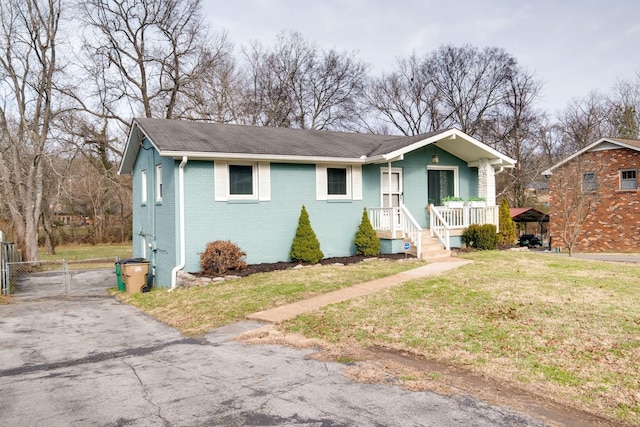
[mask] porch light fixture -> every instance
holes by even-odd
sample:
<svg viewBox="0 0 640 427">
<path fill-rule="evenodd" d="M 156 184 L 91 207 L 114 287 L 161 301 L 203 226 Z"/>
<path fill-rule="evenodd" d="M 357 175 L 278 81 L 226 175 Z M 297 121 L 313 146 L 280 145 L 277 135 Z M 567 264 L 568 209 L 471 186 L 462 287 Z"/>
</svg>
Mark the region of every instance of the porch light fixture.
<svg viewBox="0 0 640 427">
<path fill-rule="evenodd" d="M 431 159 L 431 163 L 436 164 L 440 163 L 439 162 L 439 157 L 436 151 L 436 147 L 434 143 L 434 152 Z"/>
</svg>

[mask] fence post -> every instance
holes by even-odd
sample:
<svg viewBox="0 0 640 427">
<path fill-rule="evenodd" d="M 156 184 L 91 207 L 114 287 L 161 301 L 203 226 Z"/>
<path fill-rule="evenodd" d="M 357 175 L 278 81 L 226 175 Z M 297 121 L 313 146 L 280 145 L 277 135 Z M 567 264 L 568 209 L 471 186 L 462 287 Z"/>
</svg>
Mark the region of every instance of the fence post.
<svg viewBox="0 0 640 427">
<path fill-rule="evenodd" d="M 5 276 L 6 268 L 6 262 L 4 259 L 0 259 L 1 264 L 0 265 L 0 277 L 1 293 L 4 295 L 8 295 L 6 283 L 7 281 Z"/>
<path fill-rule="evenodd" d="M 64 258 L 62 261 L 62 267 L 64 279 L 64 292 L 68 294 L 69 292 L 70 294 L 70 284 L 69 271 L 67 262 Z"/>
</svg>

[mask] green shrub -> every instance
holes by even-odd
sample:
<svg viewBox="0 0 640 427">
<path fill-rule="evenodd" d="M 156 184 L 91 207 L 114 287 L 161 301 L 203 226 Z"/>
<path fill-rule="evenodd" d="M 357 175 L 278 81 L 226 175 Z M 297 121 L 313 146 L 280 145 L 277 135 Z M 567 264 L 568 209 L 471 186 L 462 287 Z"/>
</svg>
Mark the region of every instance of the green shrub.
<svg viewBox="0 0 640 427">
<path fill-rule="evenodd" d="M 311 226 L 309 216 L 304 205 L 303 204 L 295 236 L 291 246 L 290 255 L 291 260 L 295 262 L 299 262 L 315 264 L 319 262 L 324 256 L 324 255 L 320 248 L 320 244 L 314 231 Z"/>
<path fill-rule="evenodd" d="M 498 243 L 502 245 L 512 245 L 516 243 L 516 227 L 514 222 L 511 217 L 509 205 L 507 199 L 502 199 L 499 208 L 499 238 Z"/>
<path fill-rule="evenodd" d="M 368 217 L 367 209 L 365 207 L 364 209 L 361 222 L 355 236 L 356 255 L 372 256 L 376 256 L 380 254 L 380 240 L 372 226 Z"/>
<path fill-rule="evenodd" d="M 492 250 L 496 249 L 498 238 L 495 225 L 491 224 L 477 225 L 479 224 L 472 224 L 464 230 L 462 237 L 463 243 L 469 247 L 482 250 Z"/>
<path fill-rule="evenodd" d="M 245 258 L 246 254 L 239 247 L 230 241 L 225 241 L 220 240 L 208 243 L 204 252 L 200 254 L 200 265 L 202 274 L 209 276 L 221 275 L 230 270 L 243 270 L 246 266 Z"/>
</svg>

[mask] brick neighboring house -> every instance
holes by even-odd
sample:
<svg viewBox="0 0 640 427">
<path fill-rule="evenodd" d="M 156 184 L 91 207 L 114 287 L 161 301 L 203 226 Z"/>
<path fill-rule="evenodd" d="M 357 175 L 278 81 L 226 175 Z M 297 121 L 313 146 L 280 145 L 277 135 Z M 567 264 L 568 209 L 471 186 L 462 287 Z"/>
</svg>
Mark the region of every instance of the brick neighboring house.
<svg viewBox="0 0 640 427">
<path fill-rule="evenodd" d="M 638 171 L 640 164 L 640 140 L 634 140 L 614 138 L 602 138 L 555 165 L 543 173 L 550 180 L 550 223 L 549 228 L 553 247 L 580 252 L 640 252 L 640 194 L 638 190 Z"/>
</svg>

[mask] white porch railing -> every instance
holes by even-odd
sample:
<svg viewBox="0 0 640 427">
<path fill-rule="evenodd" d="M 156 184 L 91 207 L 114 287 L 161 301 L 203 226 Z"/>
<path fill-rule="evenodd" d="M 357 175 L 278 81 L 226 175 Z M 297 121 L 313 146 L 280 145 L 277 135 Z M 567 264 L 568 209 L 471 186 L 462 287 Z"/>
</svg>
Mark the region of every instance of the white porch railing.
<svg viewBox="0 0 640 427">
<path fill-rule="evenodd" d="M 461 229 L 467 228 L 470 224 L 476 224 L 480 225 L 487 224 L 494 224 L 498 229 L 499 225 L 499 210 L 498 206 L 475 207 L 467 206 L 459 208 L 451 208 L 447 207 L 430 205 L 430 228 L 432 236 L 437 236 L 441 242 L 445 245 L 446 249 L 450 249 L 449 244 L 450 230 Z"/>
<path fill-rule="evenodd" d="M 385 208 L 369 208 L 369 218 L 375 231 L 381 231 L 390 232 L 391 238 L 406 238 L 410 240 L 417 249 L 417 257 L 421 257 L 421 233 L 422 229 L 410 212 L 403 205 L 399 207 Z"/>
<path fill-rule="evenodd" d="M 446 250 L 449 251 L 450 249 L 450 228 L 448 223 L 439 210 L 435 209 L 435 205 L 430 205 L 430 231 L 432 237 L 438 237 L 439 241 L 444 244 Z"/>
</svg>

